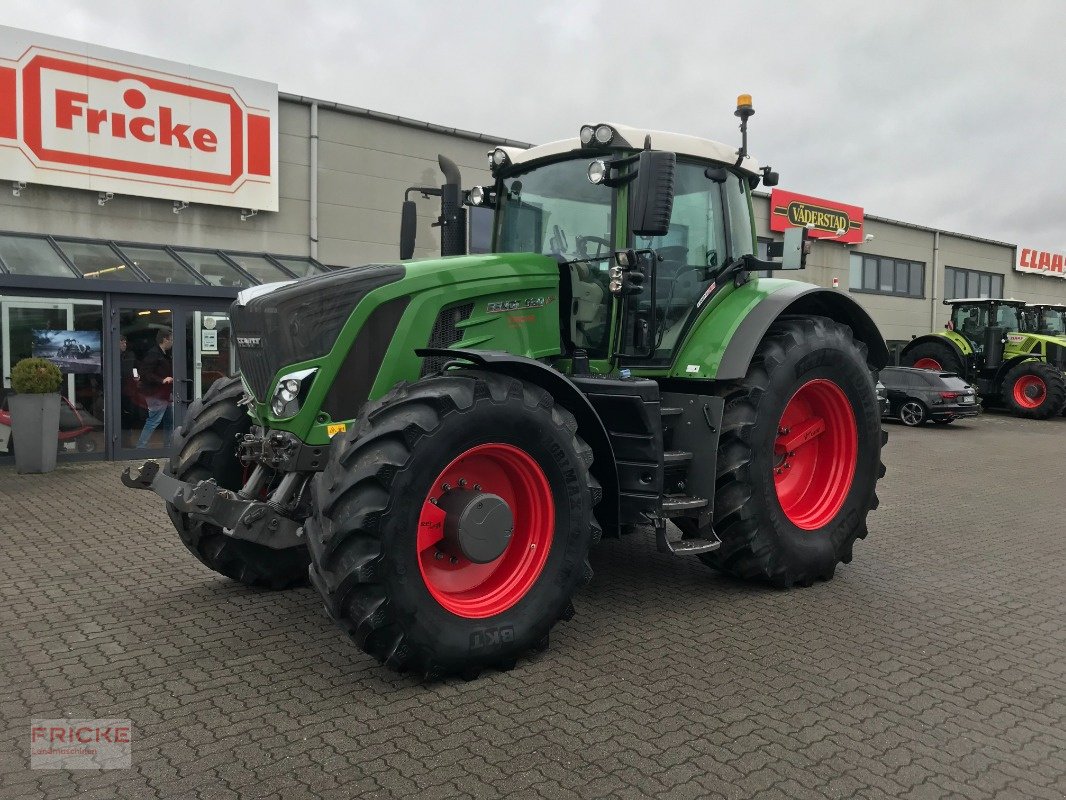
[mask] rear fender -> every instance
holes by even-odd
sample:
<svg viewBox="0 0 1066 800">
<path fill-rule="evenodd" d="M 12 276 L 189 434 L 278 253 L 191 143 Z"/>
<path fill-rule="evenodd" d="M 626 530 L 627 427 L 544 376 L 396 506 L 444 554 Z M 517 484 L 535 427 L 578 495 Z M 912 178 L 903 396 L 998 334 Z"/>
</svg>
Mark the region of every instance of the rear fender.
<svg viewBox="0 0 1066 800">
<path fill-rule="evenodd" d="M 997 369 L 995 376 L 995 385 L 1001 386 L 1005 377 L 1008 372 L 1019 364 L 1028 361 L 1036 361 L 1045 362 L 1045 359 L 1038 353 L 1028 353 L 1015 356 L 1005 360 Z"/>
<path fill-rule="evenodd" d="M 960 363 L 964 365 L 970 365 L 970 357 L 972 350 L 966 340 L 958 334 L 950 333 L 935 333 L 919 336 L 911 340 L 900 352 L 901 356 L 905 355 L 918 345 L 925 344 L 935 344 L 939 346 L 945 346 L 952 350 L 958 358 Z"/>
<path fill-rule="evenodd" d="M 469 362 L 481 370 L 494 372 L 534 384 L 550 393 L 555 401 L 574 415 L 578 425 L 578 434 L 592 448 L 594 460 L 590 471 L 602 487 L 602 498 L 596 509 L 597 518 L 607 536 L 617 536 L 619 521 L 619 482 L 614 451 L 606 429 L 588 398 L 567 376 L 536 360 L 499 351 L 423 348 L 415 351 L 419 357 L 437 356 Z"/>
<path fill-rule="evenodd" d="M 796 281 L 760 278 L 735 289 L 712 309 L 701 315 L 679 352 L 670 376 L 681 378 L 709 378 L 719 380 L 737 380 L 745 377 L 757 347 L 775 320 L 782 316 L 823 316 L 850 327 L 856 339 L 864 343 L 867 349 L 867 360 L 871 368 L 879 369 L 887 365 L 889 358 L 887 346 L 876 325 L 864 309 L 847 295 Z"/>
</svg>

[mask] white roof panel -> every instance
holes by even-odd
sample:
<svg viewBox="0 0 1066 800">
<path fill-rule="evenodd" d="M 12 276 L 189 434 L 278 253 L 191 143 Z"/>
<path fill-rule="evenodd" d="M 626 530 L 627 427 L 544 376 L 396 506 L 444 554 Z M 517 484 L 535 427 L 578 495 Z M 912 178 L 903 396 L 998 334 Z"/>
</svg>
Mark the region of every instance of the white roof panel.
<svg viewBox="0 0 1066 800">
<path fill-rule="evenodd" d="M 649 136 L 652 149 L 673 152 L 680 156 L 687 156 L 732 165 L 736 163 L 738 148 L 714 141 L 684 134 L 643 129 L 612 123 L 604 123 L 616 130 L 616 136 L 609 146 L 642 150 Z M 578 136 L 524 149 L 515 147 L 502 147 L 513 163 L 517 165 L 571 152 L 594 151 L 594 148 L 583 148 Z M 742 171 L 754 175 L 761 175 L 759 162 L 747 155 L 739 166 Z"/>
</svg>

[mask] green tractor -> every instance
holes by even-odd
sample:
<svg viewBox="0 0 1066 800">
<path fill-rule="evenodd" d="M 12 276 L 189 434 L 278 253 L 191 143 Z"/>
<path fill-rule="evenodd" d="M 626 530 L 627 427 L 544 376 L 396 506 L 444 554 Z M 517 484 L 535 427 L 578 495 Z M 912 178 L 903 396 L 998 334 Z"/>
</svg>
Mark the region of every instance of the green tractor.
<svg viewBox="0 0 1066 800">
<path fill-rule="evenodd" d="M 952 308 L 951 317 L 944 331 L 915 338 L 903 349 L 900 359 L 902 365 L 955 372 L 974 385 L 985 399 L 1003 405 L 1019 417 L 1042 420 L 1060 414 L 1066 406 L 1066 343 L 1061 336 L 1035 331 L 1036 323 L 1029 320 L 1037 315 L 1022 301 L 1003 299 L 957 299 L 943 301 Z"/>
<path fill-rule="evenodd" d="M 495 183 L 463 191 L 454 165 L 442 158 L 444 186 L 409 190 L 441 197 L 442 258 L 365 266 L 243 292 L 230 310 L 241 374 L 213 385 L 176 436 L 176 453 L 161 471 L 155 461 L 125 472 L 124 484 L 161 494 L 184 543 L 208 568 L 247 584 L 282 589 L 310 577 L 329 613 L 363 650 L 390 667 L 431 676 L 475 676 L 484 668 L 509 668 L 521 654 L 546 648 L 551 627 L 574 614 L 573 596 L 591 577 L 589 550 L 600 538 L 645 532 L 664 554 L 696 557 L 726 574 L 786 587 L 829 579 L 867 531 L 866 516 L 876 505 L 883 435 L 872 371 L 886 365 L 888 350 L 871 317 L 845 294 L 759 274 L 804 266 L 806 230 L 794 229 L 768 261 L 756 257 L 751 191 L 759 182 L 776 183 L 776 173 L 758 166 L 746 152 L 749 99 L 737 105 L 744 145 L 739 149 L 694 137 L 606 124 L 582 126 L 577 137 L 527 149 L 500 147 L 488 154 Z M 494 253 L 464 256 L 464 203 L 494 209 Z M 404 201 L 400 253 L 414 250 L 413 202 Z"/>
</svg>

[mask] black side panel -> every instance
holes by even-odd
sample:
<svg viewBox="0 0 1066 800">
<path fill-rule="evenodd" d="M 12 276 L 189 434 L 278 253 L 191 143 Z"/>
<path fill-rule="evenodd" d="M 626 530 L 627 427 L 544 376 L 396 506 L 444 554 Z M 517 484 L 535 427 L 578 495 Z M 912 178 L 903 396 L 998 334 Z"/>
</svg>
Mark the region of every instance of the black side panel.
<svg viewBox="0 0 1066 800">
<path fill-rule="evenodd" d="M 571 377 L 571 381 L 584 393 L 595 409 L 613 444 L 619 483 L 619 520 L 621 524 L 647 524 L 660 514 L 663 488 L 663 441 L 658 384 L 651 379 L 615 379 L 590 377 Z"/>
<path fill-rule="evenodd" d="M 708 505 L 700 510 L 699 526 L 703 528 L 711 523 L 715 496 L 718 447 L 725 402 L 724 397 L 676 392 L 663 392 L 661 401 L 664 406 L 681 409 L 681 414 L 667 435 L 666 449 L 692 452 L 692 459 L 685 474 L 683 486 L 665 486 L 667 494 L 684 494 L 708 499 Z"/>
<path fill-rule="evenodd" d="M 387 350 L 409 301 L 409 296 L 402 296 L 382 304 L 374 309 L 359 332 L 323 402 L 322 410 L 335 421 L 354 419 L 368 397 Z"/>
<path fill-rule="evenodd" d="M 851 298 L 841 293 L 797 283 L 769 295 L 746 316 L 729 342 L 716 375 L 717 380 L 736 380 L 744 377 L 757 346 L 775 319 L 783 314 L 824 316 L 851 327 L 855 337 L 866 344 L 868 351 L 868 362 L 878 370 L 888 364 L 889 354 L 884 339 L 869 314 Z"/>
</svg>

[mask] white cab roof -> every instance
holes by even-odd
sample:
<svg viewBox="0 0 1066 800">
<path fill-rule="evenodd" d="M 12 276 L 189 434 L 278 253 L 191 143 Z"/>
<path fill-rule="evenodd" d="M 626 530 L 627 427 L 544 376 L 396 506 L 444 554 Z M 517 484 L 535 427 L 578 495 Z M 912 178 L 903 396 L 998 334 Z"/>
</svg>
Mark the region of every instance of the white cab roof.
<svg viewBox="0 0 1066 800">
<path fill-rule="evenodd" d="M 679 156 L 687 156 L 732 165 L 736 163 L 738 148 L 714 141 L 684 134 L 643 129 L 612 123 L 605 123 L 617 132 L 609 146 L 642 150 L 649 136 L 651 149 L 674 152 Z M 571 152 L 589 151 L 591 156 L 596 148 L 583 148 L 579 138 L 575 137 L 548 143 L 525 149 L 514 147 L 502 147 L 513 164 L 517 165 Z M 754 175 L 761 175 L 759 163 L 747 155 L 739 166 L 742 171 Z"/>
</svg>

